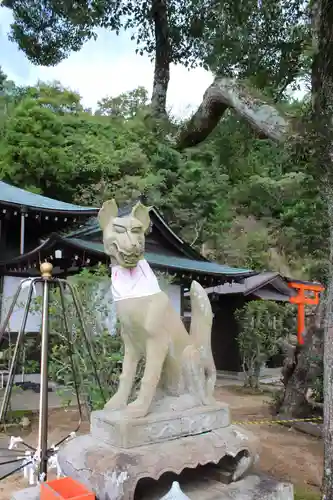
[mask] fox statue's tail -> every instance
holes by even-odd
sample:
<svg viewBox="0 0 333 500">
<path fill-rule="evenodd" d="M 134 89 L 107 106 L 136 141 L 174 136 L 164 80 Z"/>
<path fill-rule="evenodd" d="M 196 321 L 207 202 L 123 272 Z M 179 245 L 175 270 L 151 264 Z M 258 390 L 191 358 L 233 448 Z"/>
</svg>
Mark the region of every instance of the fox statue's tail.
<svg viewBox="0 0 333 500">
<path fill-rule="evenodd" d="M 206 391 L 206 395 L 209 399 L 213 397 L 216 379 L 216 370 L 211 348 L 211 334 L 213 315 L 210 302 L 206 292 L 198 282 L 192 281 L 190 292 L 191 304 L 191 318 L 190 335 L 193 343 L 199 351 L 205 375 Z"/>
</svg>

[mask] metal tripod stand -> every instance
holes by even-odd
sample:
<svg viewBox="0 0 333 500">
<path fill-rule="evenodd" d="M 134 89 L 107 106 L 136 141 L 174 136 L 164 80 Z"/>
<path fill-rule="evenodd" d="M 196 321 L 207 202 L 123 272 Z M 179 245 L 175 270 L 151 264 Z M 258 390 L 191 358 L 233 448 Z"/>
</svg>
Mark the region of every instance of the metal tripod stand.
<svg viewBox="0 0 333 500">
<path fill-rule="evenodd" d="M 5 391 L 0 411 L 0 424 L 4 424 L 11 396 L 19 354 L 24 343 L 25 332 L 28 315 L 30 310 L 33 291 L 37 283 L 41 283 L 43 288 L 42 303 L 41 348 L 41 371 L 38 436 L 37 448 L 32 447 L 20 439 L 21 444 L 29 450 L 30 459 L 26 460 L 27 450 L 11 450 L 17 454 L 15 459 L 0 463 L 0 466 L 14 463 L 18 460 L 25 461 L 20 466 L 0 478 L 1 480 L 31 464 L 38 468 L 38 482 L 45 481 L 47 477 L 49 458 L 55 453 L 58 446 L 79 430 L 82 420 L 82 406 L 79 391 L 78 372 L 73 355 L 73 344 L 65 306 L 65 287 L 67 287 L 72 297 L 74 306 L 82 333 L 85 346 L 93 368 L 93 373 L 103 400 L 106 401 L 98 374 L 92 345 L 84 322 L 82 306 L 77 295 L 76 289 L 66 280 L 52 277 L 53 264 L 46 262 L 40 265 L 41 277 L 22 280 L 15 294 L 3 324 L 0 330 L 0 346 L 1 346 L 9 321 L 16 305 L 21 291 L 25 284 L 29 283 L 28 295 L 19 332 L 17 337 L 11 362 Z M 58 287 L 60 294 L 60 301 L 63 318 L 63 324 L 68 354 L 70 361 L 79 414 L 79 421 L 76 429 L 50 448 L 48 448 L 48 371 L 49 323 L 50 289 Z"/>
</svg>

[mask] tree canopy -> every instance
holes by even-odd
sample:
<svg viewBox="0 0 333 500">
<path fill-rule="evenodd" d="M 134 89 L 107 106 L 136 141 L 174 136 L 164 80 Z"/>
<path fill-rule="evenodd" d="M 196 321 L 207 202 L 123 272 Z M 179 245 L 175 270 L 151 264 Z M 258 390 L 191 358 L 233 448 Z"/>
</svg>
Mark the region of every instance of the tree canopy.
<svg viewBox="0 0 333 500">
<path fill-rule="evenodd" d="M 137 45 L 136 51 L 141 55 L 146 54 L 156 62 L 151 103 L 154 114 L 164 115 L 171 63 L 182 64 L 189 67 L 201 65 L 219 75 L 250 78 L 257 87 L 264 89 L 277 100 L 282 97 L 290 85 L 295 85 L 298 79 L 309 69 L 311 48 L 309 4 L 301 0 L 262 2 L 255 0 L 245 0 L 238 2 L 227 0 L 222 3 L 213 0 L 121 0 L 106 2 L 102 0 L 71 2 L 64 0 L 3 0 L 2 6 L 11 9 L 14 19 L 11 28 L 10 36 L 33 63 L 49 66 L 57 64 L 73 51 L 79 51 L 88 40 L 97 38 L 101 28 L 118 33 L 122 30 L 128 30 Z"/>
</svg>

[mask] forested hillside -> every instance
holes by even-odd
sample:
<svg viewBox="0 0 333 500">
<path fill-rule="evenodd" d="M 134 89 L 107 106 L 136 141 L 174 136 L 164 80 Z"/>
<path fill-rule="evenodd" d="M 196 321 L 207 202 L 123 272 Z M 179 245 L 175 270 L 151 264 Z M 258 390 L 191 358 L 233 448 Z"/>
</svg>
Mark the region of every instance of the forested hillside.
<svg viewBox="0 0 333 500">
<path fill-rule="evenodd" d="M 100 102 L 95 112 L 83 108 L 79 95 L 57 83 L 51 86 L 40 83 L 34 87 L 20 88 L 3 75 L 1 79 L 1 111 L 0 178 L 15 185 L 63 200 L 90 205 L 100 205 L 104 199 L 115 196 L 120 203 L 144 193 L 148 203 L 155 204 L 163 213 L 173 228 L 189 242 L 210 257 L 234 266 L 246 266 L 256 269 L 274 269 L 293 276 L 322 279 L 327 251 L 327 228 L 325 212 L 316 179 L 311 176 L 302 158 L 290 154 L 288 147 L 260 138 L 231 112 L 226 114 L 212 135 L 199 146 L 180 152 L 173 148 L 170 139 L 179 126 L 165 119 L 155 119 L 150 115 L 147 92 L 140 88 L 113 98 L 108 96 Z M 282 106 L 296 116 L 302 112 L 302 103 L 284 101 Z"/>
<path fill-rule="evenodd" d="M 256 0 L 215 2 L 211 0 L 121 0 L 116 4 L 99 0 L 87 2 L 4 0 L 3 6 L 9 8 L 13 17 L 10 37 L 34 64 L 53 66 L 77 51 L 89 40 L 98 37 L 101 28 L 118 33 L 128 30 L 137 46 L 136 53 L 149 55 L 154 61 L 153 91 L 151 97 L 143 87 L 118 96 L 105 96 L 94 112 L 84 109 L 78 95 L 58 84 L 50 87 L 39 83 L 35 88 L 19 88 L 4 78 L 2 82 L 0 176 L 14 184 L 68 201 L 99 205 L 103 199 L 114 195 L 120 201 L 143 194 L 161 210 L 174 229 L 206 255 L 225 263 L 259 269 L 274 269 L 286 274 L 312 279 L 323 279 L 327 268 L 328 232 L 327 216 L 320 193 L 318 170 L 308 166 L 314 156 L 308 141 L 305 148 L 294 140 L 302 131 L 299 126 L 311 107 L 311 95 L 305 95 L 304 89 L 316 72 L 313 66 L 316 34 L 313 22 L 313 4 L 302 0 L 263 2 Z M 173 123 L 165 108 L 172 63 L 189 67 L 202 66 L 216 74 L 216 80 L 206 93 L 202 105 L 189 124 Z M 291 100 L 300 83 L 303 89 L 303 102 Z M 283 134 L 273 132 L 284 121 Z M 261 115 L 262 98 L 273 105 L 264 107 Z"/>
</svg>

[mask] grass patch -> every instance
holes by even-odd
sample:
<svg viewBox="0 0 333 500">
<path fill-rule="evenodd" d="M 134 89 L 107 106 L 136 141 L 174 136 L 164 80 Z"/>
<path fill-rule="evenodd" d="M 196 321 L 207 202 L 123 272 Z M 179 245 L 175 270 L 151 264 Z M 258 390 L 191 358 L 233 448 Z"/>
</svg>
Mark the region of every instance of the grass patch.
<svg viewBox="0 0 333 500">
<path fill-rule="evenodd" d="M 295 493 L 294 500 L 321 500 L 321 494 L 314 491 L 303 489 L 296 487 L 295 488 Z"/>
<path fill-rule="evenodd" d="M 6 423 L 9 424 L 20 424 L 20 423 L 23 418 L 24 417 L 28 417 L 31 421 L 32 415 L 33 417 L 33 412 L 29 410 L 10 410 L 7 412 L 6 419 Z"/>
</svg>

